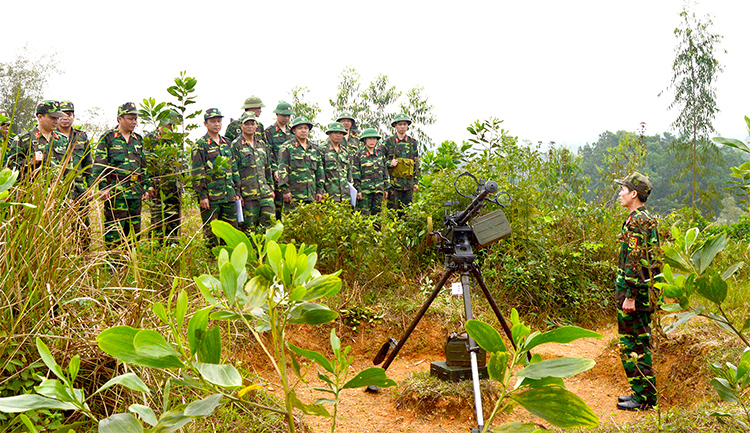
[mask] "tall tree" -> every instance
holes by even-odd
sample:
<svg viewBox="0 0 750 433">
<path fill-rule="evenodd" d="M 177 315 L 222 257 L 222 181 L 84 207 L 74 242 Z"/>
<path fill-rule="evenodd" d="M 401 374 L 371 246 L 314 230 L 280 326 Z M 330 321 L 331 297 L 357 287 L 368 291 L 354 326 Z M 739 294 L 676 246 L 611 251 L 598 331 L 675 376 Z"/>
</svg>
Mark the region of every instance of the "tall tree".
<svg viewBox="0 0 750 433">
<path fill-rule="evenodd" d="M 48 80 L 51 76 L 60 72 L 54 55 L 42 55 L 38 57 L 32 56 L 27 47 L 23 47 L 19 52 L 14 60 L 0 64 L 0 110 L 4 111 L 13 121 L 15 131 L 28 129 L 36 122 L 35 115 L 35 108 L 39 101 L 44 99 L 44 93 Z"/>
<path fill-rule="evenodd" d="M 678 41 L 675 51 L 676 55 L 672 68 L 673 75 L 669 89 L 674 89 L 674 99 L 668 108 L 679 110 L 679 114 L 672 126 L 678 133 L 678 139 L 671 144 L 669 150 L 675 156 L 675 160 L 682 165 L 679 174 L 681 178 L 691 176 L 691 203 L 693 219 L 695 218 L 697 206 L 708 207 L 719 198 L 717 188 L 712 184 L 706 189 L 699 189 L 699 179 L 712 173 L 712 168 L 720 164 L 722 158 L 715 143 L 711 142 L 710 135 L 714 132 L 713 121 L 718 111 L 716 89 L 714 85 L 718 75 L 723 69 L 716 57 L 722 36 L 712 32 L 712 22 L 710 16 L 698 18 L 686 2 L 680 15 L 682 23 L 673 31 Z"/>
</svg>

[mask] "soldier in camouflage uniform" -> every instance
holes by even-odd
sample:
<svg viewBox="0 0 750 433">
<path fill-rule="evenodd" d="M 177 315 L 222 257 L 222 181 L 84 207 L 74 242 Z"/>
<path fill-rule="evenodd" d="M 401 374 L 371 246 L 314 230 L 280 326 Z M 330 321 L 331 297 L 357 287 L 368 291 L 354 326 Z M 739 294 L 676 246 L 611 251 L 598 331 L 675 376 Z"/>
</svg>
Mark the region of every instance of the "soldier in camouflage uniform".
<svg viewBox="0 0 750 433">
<path fill-rule="evenodd" d="M 396 134 L 388 138 L 384 144 L 391 184 L 391 188 L 389 196 L 389 208 L 398 210 L 401 215 L 403 208 L 410 205 L 413 199 L 413 193 L 417 192 L 420 173 L 419 148 L 417 141 L 406 134 L 409 126 L 412 122 L 407 115 L 400 113 L 395 116 L 391 124 L 396 130 Z"/>
<path fill-rule="evenodd" d="M 263 139 L 264 128 L 262 124 L 259 120 L 262 111 L 262 107 L 265 107 L 260 98 L 256 96 L 251 96 L 245 100 L 245 102 L 241 108 L 244 109 L 244 113 L 253 112 L 256 117 L 257 129 L 256 133 Z M 233 141 L 242 134 L 240 117 L 240 119 L 232 120 L 226 129 L 225 134 L 226 139 L 231 142 Z"/>
<path fill-rule="evenodd" d="M 148 153 L 150 175 L 155 189 L 150 206 L 151 226 L 159 241 L 163 243 L 168 241 L 175 242 L 179 239 L 179 229 L 181 222 L 182 173 L 184 169 L 185 162 L 182 156 L 182 151 L 175 139 L 176 133 L 173 129 L 175 125 L 180 125 L 182 121 L 180 114 L 173 110 L 169 110 L 167 116 L 161 119 L 157 130 L 146 135 L 144 139 L 144 146 Z"/>
<path fill-rule="evenodd" d="M 74 104 L 70 101 L 62 101 L 60 105 L 61 111 L 66 115 L 59 119 L 57 128 L 59 132 L 67 137 L 69 143 L 66 153 L 71 155 L 67 165 L 68 170 L 75 170 L 77 173 L 71 193 L 72 200 L 71 205 L 76 218 L 75 231 L 77 243 L 81 251 L 87 250 L 90 244 L 89 233 L 90 220 L 89 216 L 88 199 L 85 194 L 89 187 L 93 186 L 93 152 L 91 143 L 85 131 L 73 125 L 75 119 Z"/>
<path fill-rule="evenodd" d="M 60 109 L 59 101 L 45 100 L 39 103 L 36 108 L 36 114 L 38 121 L 37 126 L 15 137 L 6 154 L 6 161 L 9 168 L 19 170 L 23 176 L 29 176 L 35 169 L 44 165 L 55 164 L 62 161 L 68 145 L 68 139 L 63 135 L 56 131 L 58 119 L 66 115 Z"/>
<path fill-rule="evenodd" d="M 324 175 L 325 179 L 324 184 L 324 188 L 327 196 L 335 202 L 346 201 L 350 201 L 349 189 L 349 185 L 352 181 L 351 172 L 351 162 L 352 158 L 344 147 L 343 139 L 346 132 L 342 124 L 338 122 L 333 122 L 329 126 L 326 132 L 329 137 L 321 148 Z"/>
<path fill-rule="evenodd" d="M 324 191 L 324 176 L 321 156 L 317 146 L 307 138 L 313 125 L 305 116 L 298 116 L 291 124 L 291 130 L 295 137 L 283 144 L 278 157 L 279 188 L 283 195 L 284 207 L 285 212 L 292 210 L 301 202 L 310 203 L 314 201 L 320 202 Z"/>
<path fill-rule="evenodd" d="M 277 119 L 274 124 L 265 130 L 265 142 L 269 149 L 271 163 L 274 179 L 274 201 L 276 212 L 276 219 L 280 221 L 283 205 L 282 195 L 278 186 L 278 180 L 279 178 L 277 161 L 280 150 L 283 144 L 294 137 L 289 128 L 289 122 L 291 117 L 294 113 L 291 104 L 281 101 L 273 111 L 276 115 Z"/>
<path fill-rule="evenodd" d="M 273 200 L 273 178 L 268 149 L 265 143 L 256 133 L 257 123 L 255 114 L 247 111 L 240 119 L 241 123 L 242 135 L 232 142 L 233 154 L 237 165 L 240 184 L 240 194 L 242 199 L 243 217 L 244 221 L 240 226 L 247 234 L 261 227 L 268 227 L 275 214 L 275 208 Z"/>
<path fill-rule="evenodd" d="M 368 128 L 363 131 L 361 139 L 364 143 L 364 148 L 355 155 L 352 166 L 352 174 L 354 186 L 357 191 L 357 208 L 364 215 L 377 215 L 381 211 L 382 201 L 388 197 L 388 190 L 390 186 L 388 171 L 386 165 L 386 160 L 378 143 L 380 137 L 375 129 Z"/>
<path fill-rule="evenodd" d="M 142 202 L 153 192 L 146 169 L 146 159 L 141 136 L 133 131 L 137 125 L 138 110 L 132 101 L 118 107 L 117 121 L 119 126 L 106 132 L 100 138 L 95 151 L 94 168 L 93 175 L 99 179 L 100 198 L 104 199 L 104 239 L 108 248 L 122 242 L 121 234 L 125 236 L 133 235 L 137 237 L 140 231 Z"/>
<path fill-rule="evenodd" d="M 348 113 L 343 113 L 338 117 L 337 122 L 341 123 L 346 131 L 343 138 L 344 144 L 343 146 L 348 153 L 351 161 L 353 158 L 363 147 L 360 141 L 360 138 L 355 135 L 356 123 L 355 119 Z"/>
<path fill-rule="evenodd" d="M 649 300 L 649 285 L 646 281 L 660 273 L 653 261 L 654 249 L 659 247 L 659 241 L 656 220 L 649 214 L 644 205 L 652 189 L 650 181 L 642 174 L 636 172 L 616 182 L 621 186 L 619 196 L 621 205 L 631 212 L 622 227 L 621 242 L 615 292 L 615 301 L 618 311 L 618 329 L 622 361 L 633 395 L 620 397 L 616 408 L 624 410 L 648 409 L 656 404 L 657 398 L 654 373 L 652 367 L 650 335 L 651 314 L 655 311 Z M 649 266 L 643 266 L 642 259 L 647 262 Z"/>
<path fill-rule="evenodd" d="M 240 184 L 236 162 L 233 157 L 232 146 L 225 138 L 219 135 L 223 116 L 217 108 L 210 108 L 204 112 L 204 123 L 208 132 L 196 142 L 192 157 L 192 174 L 194 178 L 193 187 L 198 197 L 201 210 L 201 216 L 204 226 L 204 236 L 209 247 L 214 247 L 218 245 L 218 241 L 210 226 L 211 221 L 219 219 L 227 222 L 237 228 L 237 211 L 236 202 L 240 200 L 239 191 Z"/>
</svg>

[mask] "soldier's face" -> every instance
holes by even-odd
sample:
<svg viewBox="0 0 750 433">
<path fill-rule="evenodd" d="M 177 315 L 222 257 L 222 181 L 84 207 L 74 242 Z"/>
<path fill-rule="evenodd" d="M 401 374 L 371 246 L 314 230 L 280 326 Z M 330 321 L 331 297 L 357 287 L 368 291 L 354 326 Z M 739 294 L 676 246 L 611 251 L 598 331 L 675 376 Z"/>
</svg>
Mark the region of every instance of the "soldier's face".
<svg viewBox="0 0 750 433">
<path fill-rule="evenodd" d="M 629 189 L 626 185 L 621 185 L 619 196 L 621 206 L 628 208 L 634 201 L 637 196 L 637 192 Z"/>
<path fill-rule="evenodd" d="M 261 115 L 262 110 L 263 109 L 259 107 L 257 108 L 250 108 L 245 110 L 246 112 L 249 111 L 255 113 L 256 117 Z"/>
<path fill-rule="evenodd" d="M 397 122 L 395 126 L 397 133 L 401 134 L 405 134 L 407 130 L 409 125 L 408 122 L 404 121 L 399 121 L 401 122 Z"/>
<path fill-rule="evenodd" d="M 126 114 L 117 118 L 119 127 L 121 131 L 128 133 L 133 132 L 137 124 L 137 115 L 133 114 Z"/>
<path fill-rule="evenodd" d="M 340 119 L 340 122 L 344 127 L 347 131 L 349 131 L 353 125 L 353 124 L 352 120 L 348 119 Z"/>
<path fill-rule="evenodd" d="M 45 131 L 50 131 L 56 128 L 58 123 L 58 119 L 48 114 L 37 114 L 38 120 L 39 128 Z"/>
<path fill-rule="evenodd" d="M 373 150 L 377 144 L 378 140 L 377 138 L 371 137 L 367 137 L 369 138 L 365 138 L 365 145 L 369 150 Z"/>
<path fill-rule="evenodd" d="M 340 132 L 332 132 L 328 135 L 332 143 L 337 145 L 341 143 L 343 139 L 344 134 Z"/>
<path fill-rule="evenodd" d="M 277 122 L 280 126 L 284 126 L 288 124 L 290 119 L 291 115 L 277 114 Z"/>
<path fill-rule="evenodd" d="M 301 125 L 299 125 L 294 128 L 293 132 L 297 139 L 302 140 L 306 140 L 309 134 L 309 130 L 310 130 L 309 126 L 305 124 Z"/>
<path fill-rule="evenodd" d="M 213 134 L 218 134 L 222 127 L 222 117 L 216 117 L 208 119 L 204 123 L 204 124 L 209 132 Z"/>
<path fill-rule="evenodd" d="M 63 128 L 61 129 L 66 129 L 70 128 L 74 121 L 75 117 L 74 112 L 70 111 L 66 111 L 65 113 L 64 111 L 65 116 L 59 118 L 58 123 L 58 127 Z"/>
<path fill-rule="evenodd" d="M 249 120 L 241 124 L 241 127 L 244 135 L 252 136 L 256 132 L 257 128 L 257 124 L 255 120 Z"/>
</svg>

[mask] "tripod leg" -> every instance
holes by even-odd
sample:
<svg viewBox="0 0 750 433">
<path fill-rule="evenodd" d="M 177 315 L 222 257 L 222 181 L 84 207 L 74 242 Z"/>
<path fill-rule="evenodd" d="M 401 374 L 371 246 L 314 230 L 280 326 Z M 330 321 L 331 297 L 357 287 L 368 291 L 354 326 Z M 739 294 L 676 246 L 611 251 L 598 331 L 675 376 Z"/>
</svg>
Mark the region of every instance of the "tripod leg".
<svg viewBox="0 0 750 433">
<path fill-rule="evenodd" d="M 478 346 L 474 340 L 469 336 L 469 351 L 472 375 L 473 388 L 474 392 L 476 414 L 478 427 L 478 431 L 482 431 L 484 426 L 483 413 L 481 397 L 481 392 L 479 384 L 479 377 L 477 357 Z M 461 282 L 463 290 L 463 296 L 466 321 L 473 320 L 473 315 L 471 301 L 471 297 L 468 272 L 464 270 L 461 275 Z"/>
<path fill-rule="evenodd" d="M 511 330 L 495 301 L 488 289 L 478 268 L 474 264 L 471 268 L 472 277 L 474 277 L 500 323 L 506 335 L 510 341 L 514 349 L 517 348 L 513 339 Z"/>
<path fill-rule="evenodd" d="M 453 269 L 448 269 L 443 276 L 440 281 L 436 284 L 435 288 L 418 313 L 408 328 L 401 337 L 393 352 L 389 355 L 382 367 L 386 371 L 399 352 L 431 304 L 438 295 L 441 290 L 454 271 Z"/>
</svg>

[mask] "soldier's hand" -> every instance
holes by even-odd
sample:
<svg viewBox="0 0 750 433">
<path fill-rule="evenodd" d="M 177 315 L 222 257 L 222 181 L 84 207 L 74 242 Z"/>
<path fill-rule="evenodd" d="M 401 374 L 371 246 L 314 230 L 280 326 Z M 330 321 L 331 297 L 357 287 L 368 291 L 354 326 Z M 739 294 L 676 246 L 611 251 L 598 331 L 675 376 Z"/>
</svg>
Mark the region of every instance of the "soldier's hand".
<svg viewBox="0 0 750 433">
<path fill-rule="evenodd" d="M 392 167 L 396 167 L 398 164 L 397 158 L 396 160 L 395 158 L 391 160 L 390 165 Z"/>
<path fill-rule="evenodd" d="M 360 192 L 358 192 L 356 196 L 357 200 L 361 200 L 362 198 L 362 193 Z"/>
<path fill-rule="evenodd" d="M 199 203 L 200 203 L 200 207 L 205 210 L 209 210 L 210 209 L 210 205 L 208 197 L 203 199 L 201 199 Z"/>
<path fill-rule="evenodd" d="M 40 151 L 35 151 L 34 153 L 33 164 L 35 165 L 38 163 L 43 161 L 44 156 L 42 152 Z"/>
<path fill-rule="evenodd" d="M 278 182 L 279 178 L 279 173 L 278 171 L 274 171 L 273 174 L 274 180 Z"/>
<path fill-rule="evenodd" d="M 287 203 L 292 203 L 292 196 L 291 192 L 288 192 L 283 194 L 283 201 Z"/>
<path fill-rule="evenodd" d="M 624 313 L 630 313 L 635 311 L 635 300 L 626 298 L 623 302 L 622 308 Z"/>
<path fill-rule="evenodd" d="M 385 191 L 383 193 L 383 198 L 386 199 L 388 198 L 388 193 L 389 192 Z"/>
<path fill-rule="evenodd" d="M 416 193 L 418 191 L 419 187 L 416 183 L 413 187 L 413 192 Z"/>
<path fill-rule="evenodd" d="M 320 203 L 322 199 L 322 194 L 316 194 L 315 197 L 316 202 Z"/>
</svg>

